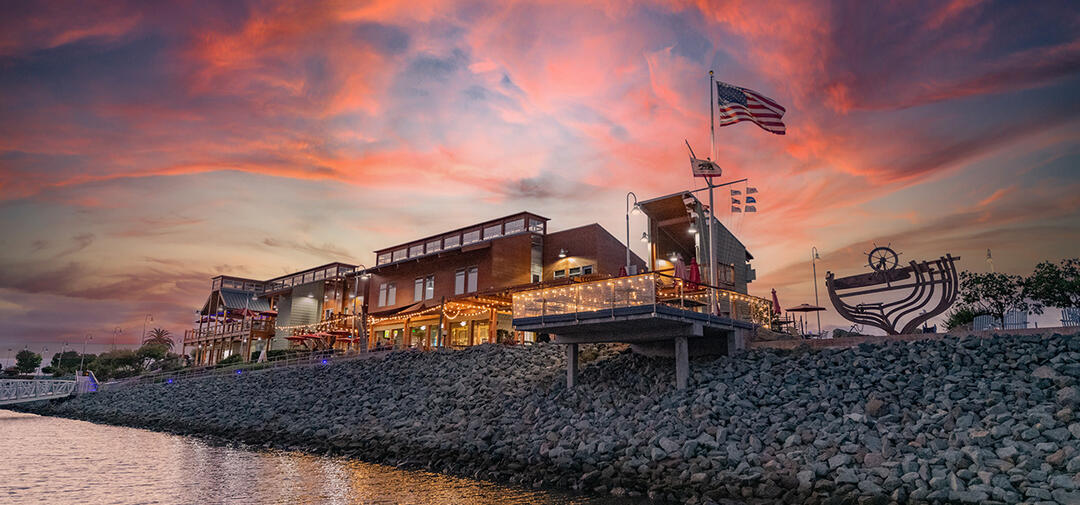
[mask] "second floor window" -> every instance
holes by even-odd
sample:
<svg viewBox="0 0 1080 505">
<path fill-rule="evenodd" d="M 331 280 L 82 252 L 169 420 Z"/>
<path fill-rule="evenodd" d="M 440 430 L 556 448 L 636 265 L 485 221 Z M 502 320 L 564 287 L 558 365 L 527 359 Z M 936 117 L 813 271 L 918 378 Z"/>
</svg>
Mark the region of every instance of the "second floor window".
<svg viewBox="0 0 1080 505">
<path fill-rule="evenodd" d="M 424 278 L 416 278 L 414 282 L 414 301 L 418 302 L 423 299 L 424 283 Z"/>
<path fill-rule="evenodd" d="M 425 289 L 424 298 L 429 300 L 434 298 L 434 275 L 428 275 L 425 280 Z"/>
<path fill-rule="evenodd" d="M 382 283 L 379 287 L 378 304 L 380 307 L 387 306 L 391 306 L 396 304 L 396 287 L 395 283 L 392 282 L 388 283 Z"/>
<path fill-rule="evenodd" d="M 428 275 L 428 276 L 414 279 L 414 301 L 418 302 L 424 300 L 431 300 L 434 296 L 434 275 Z"/>
<path fill-rule="evenodd" d="M 465 287 L 466 269 L 460 269 L 455 272 L 455 288 L 454 292 L 456 296 L 464 293 Z"/>
<path fill-rule="evenodd" d="M 460 269 L 455 272 L 455 289 L 454 293 L 459 295 L 468 292 L 473 292 L 477 291 L 478 279 L 478 267 L 470 267 L 466 269 Z"/>
<path fill-rule="evenodd" d="M 468 269 L 467 282 L 467 292 L 473 292 L 477 291 L 478 277 L 478 267 L 471 267 Z"/>
</svg>

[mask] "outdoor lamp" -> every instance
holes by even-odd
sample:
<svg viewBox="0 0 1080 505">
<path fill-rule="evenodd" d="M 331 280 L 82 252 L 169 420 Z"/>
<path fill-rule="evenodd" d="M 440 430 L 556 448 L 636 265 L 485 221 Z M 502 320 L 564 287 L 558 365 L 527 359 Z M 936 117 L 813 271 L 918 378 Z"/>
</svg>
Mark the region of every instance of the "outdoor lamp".
<svg viewBox="0 0 1080 505">
<path fill-rule="evenodd" d="M 642 236 L 641 237 L 641 241 L 646 244 L 649 243 L 649 237 L 647 233 L 648 232 L 643 232 Z"/>
<path fill-rule="evenodd" d="M 636 215 L 640 215 L 642 212 L 640 205 L 641 204 L 635 203 L 632 208 L 630 212 L 632 214 Z"/>
<path fill-rule="evenodd" d="M 463 327 L 466 326 L 466 321 L 461 321 L 459 325 Z"/>
<path fill-rule="evenodd" d="M 565 258 L 566 258 L 567 254 L 567 251 L 564 249 L 560 249 L 558 256 L 560 259 Z"/>
<path fill-rule="evenodd" d="M 697 234 L 698 232 L 694 222 L 692 221 L 691 220 L 690 225 L 688 231 L 691 234 Z"/>
</svg>

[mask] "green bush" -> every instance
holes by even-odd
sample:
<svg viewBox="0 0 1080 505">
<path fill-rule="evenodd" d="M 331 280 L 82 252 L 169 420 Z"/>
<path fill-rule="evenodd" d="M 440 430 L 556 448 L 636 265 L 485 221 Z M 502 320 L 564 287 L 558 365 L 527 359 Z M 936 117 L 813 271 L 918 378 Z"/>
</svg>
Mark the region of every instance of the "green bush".
<svg viewBox="0 0 1080 505">
<path fill-rule="evenodd" d="M 221 365 L 228 365 L 237 364 L 242 362 L 242 356 L 239 354 L 233 354 L 228 357 L 219 361 L 218 364 Z"/>
</svg>

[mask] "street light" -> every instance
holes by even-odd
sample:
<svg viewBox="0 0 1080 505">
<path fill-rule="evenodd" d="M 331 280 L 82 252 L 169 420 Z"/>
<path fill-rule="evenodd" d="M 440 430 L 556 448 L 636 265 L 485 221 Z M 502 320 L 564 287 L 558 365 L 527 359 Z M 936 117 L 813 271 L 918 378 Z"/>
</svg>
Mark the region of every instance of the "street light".
<svg viewBox="0 0 1080 505">
<path fill-rule="evenodd" d="M 88 340 L 92 340 L 92 334 L 86 334 L 84 338 L 84 342 L 83 351 L 80 356 L 79 375 L 81 375 L 83 371 L 84 358 L 86 353 L 86 345 Z"/>
<path fill-rule="evenodd" d="M 815 245 L 812 249 L 812 257 L 813 279 L 815 298 L 815 305 L 820 306 L 818 298 L 818 289 L 816 273 L 816 260 L 821 259 Z M 820 338 L 821 334 L 820 311 L 815 311 L 817 322 L 818 335 Z"/>
<path fill-rule="evenodd" d="M 116 348 L 116 343 L 118 335 L 122 333 L 123 331 L 122 327 L 116 326 L 118 327 L 114 327 L 113 332 L 112 347 L 114 351 Z M 145 335 L 145 328 L 144 330 L 144 337 Z"/>
<path fill-rule="evenodd" d="M 364 322 L 357 309 L 357 305 L 359 294 L 359 286 L 360 280 L 365 280 L 365 285 L 371 276 L 366 266 L 360 263 L 361 274 L 355 277 L 354 288 L 352 296 L 354 327 L 358 333 L 364 332 L 366 341 L 367 334 L 363 324 Z M 364 349 L 366 352 L 367 348 L 367 344 L 365 344 Z"/>
<path fill-rule="evenodd" d="M 647 232 L 643 232 L 640 241 L 645 244 L 648 244 L 650 240 Z"/>
<path fill-rule="evenodd" d="M 141 344 L 141 339 L 144 339 L 146 334 L 146 328 L 147 322 L 153 322 L 154 320 L 152 314 L 148 313 L 144 315 L 144 320 L 143 329 L 142 333 L 140 337 L 140 342 Z"/>
<path fill-rule="evenodd" d="M 633 192 L 628 192 L 626 196 L 626 273 L 630 274 L 631 265 L 630 252 L 630 213 L 641 214 L 641 209 L 636 196 Z M 633 206 L 631 207 L 630 198 L 633 197 Z"/>
</svg>

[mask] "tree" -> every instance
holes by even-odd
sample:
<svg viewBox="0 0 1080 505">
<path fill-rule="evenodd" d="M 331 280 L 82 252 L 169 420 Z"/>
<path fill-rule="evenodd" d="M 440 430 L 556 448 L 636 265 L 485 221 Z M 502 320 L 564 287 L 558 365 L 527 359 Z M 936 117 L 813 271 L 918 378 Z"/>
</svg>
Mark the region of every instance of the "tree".
<svg viewBox="0 0 1080 505">
<path fill-rule="evenodd" d="M 149 343 L 140 347 L 135 353 L 139 361 L 140 372 L 148 370 L 154 365 L 165 359 L 169 355 L 167 345 L 153 343 Z"/>
<path fill-rule="evenodd" d="M 20 373 L 27 374 L 33 373 L 42 362 L 42 356 L 27 349 L 25 349 L 16 354 L 16 363 L 15 367 Z"/>
<path fill-rule="evenodd" d="M 1023 280 L 1022 276 L 991 272 L 982 274 L 965 271 L 960 273 L 960 296 L 962 303 L 971 309 L 982 314 L 990 314 L 998 323 L 1003 323 L 1005 314 L 1012 311 L 1029 311 L 1029 306 L 1023 294 Z"/>
<path fill-rule="evenodd" d="M 73 350 L 71 351 L 66 351 L 62 353 L 54 354 L 51 360 L 49 368 L 55 376 L 61 376 L 73 373 L 78 369 L 80 362 L 81 354 Z M 95 356 L 91 354 L 85 356 L 84 364 L 92 361 Z"/>
<path fill-rule="evenodd" d="M 971 324 L 976 316 L 982 314 L 970 306 L 963 305 L 959 305 L 952 310 L 947 314 L 944 326 L 947 331 L 965 326 Z"/>
<path fill-rule="evenodd" d="M 174 347 L 174 343 L 171 337 L 171 333 L 167 330 L 162 328 L 157 328 L 155 327 L 149 331 L 142 342 L 144 345 L 149 344 L 153 344 L 165 346 L 170 352 Z"/>
<path fill-rule="evenodd" d="M 96 377 L 100 380 L 104 380 L 112 378 L 122 378 L 137 375 L 141 372 L 141 360 L 134 350 L 126 349 L 116 349 L 100 354 L 89 369 L 93 370 Z"/>
<path fill-rule="evenodd" d="M 1070 308 L 1080 307 L 1080 258 L 1062 259 L 1060 265 L 1047 261 L 1039 263 L 1035 268 L 1033 273 L 1023 281 L 1023 292 L 1026 298 L 1032 301 L 1031 310 L 1038 314 L 1042 314 L 1045 307 Z"/>
</svg>

